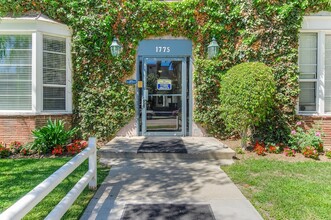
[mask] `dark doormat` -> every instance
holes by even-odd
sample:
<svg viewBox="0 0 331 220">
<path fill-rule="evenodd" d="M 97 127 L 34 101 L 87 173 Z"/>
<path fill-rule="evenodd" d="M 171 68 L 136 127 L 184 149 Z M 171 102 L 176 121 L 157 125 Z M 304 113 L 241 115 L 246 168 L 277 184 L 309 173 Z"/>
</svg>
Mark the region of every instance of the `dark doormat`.
<svg viewBox="0 0 331 220">
<path fill-rule="evenodd" d="M 209 204 L 126 204 L 124 210 L 121 220 L 216 220 Z"/>
<path fill-rule="evenodd" d="M 138 149 L 137 153 L 188 153 L 186 148 L 182 140 L 182 139 L 161 139 L 153 138 L 155 139 L 150 139 L 146 138 L 142 143 Z"/>
</svg>

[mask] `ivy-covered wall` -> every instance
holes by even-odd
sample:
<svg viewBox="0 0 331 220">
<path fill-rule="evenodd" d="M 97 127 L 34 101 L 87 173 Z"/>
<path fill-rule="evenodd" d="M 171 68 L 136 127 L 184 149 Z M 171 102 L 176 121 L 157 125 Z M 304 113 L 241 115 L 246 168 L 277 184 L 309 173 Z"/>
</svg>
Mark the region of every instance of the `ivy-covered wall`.
<svg viewBox="0 0 331 220">
<path fill-rule="evenodd" d="M 167 2 L 139 0 L 0 0 L 0 16 L 19 16 L 33 12 L 40 12 L 55 20 L 66 24 L 72 28 L 73 32 L 72 40 L 73 46 L 72 55 L 73 61 L 74 83 L 73 87 L 76 125 L 80 127 L 84 136 L 92 134 L 107 140 L 134 115 L 134 91 L 124 83 L 125 79 L 134 73 L 136 51 L 139 41 L 146 38 L 167 35 L 187 37 L 193 41 L 194 45 L 195 120 L 206 126 L 211 134 L 221 137 L 228 135 L 224 130 L 224 126 L 217 107 L 219 103 L 218 95 L 220 78 L 231 67 L 241 62 L 254 61 L 263 62 L 272 67 L 277 81 L 277 93 L 275 109 L 265 124 L 255 129 L 257 135 L 270 141 L 275 139 L 282 140 L 289 124 L 295 116 L 294 108 L 298 94 L 297 50 L 298 38 L 298 31 L 302 21 L 303 15 L 321 10 L 331 10 L 328 0 L 209 0 L 185 0 L 181 2 L 165 3 Z M 221 46 L 219 57 L 211 61 L 206 59 L 206 49 L 213 35 Z M 117 59 L 111 56 L 109 47 L 114 36 L 118 37 L 124 48 L 122 54 Z"/>
</svg>

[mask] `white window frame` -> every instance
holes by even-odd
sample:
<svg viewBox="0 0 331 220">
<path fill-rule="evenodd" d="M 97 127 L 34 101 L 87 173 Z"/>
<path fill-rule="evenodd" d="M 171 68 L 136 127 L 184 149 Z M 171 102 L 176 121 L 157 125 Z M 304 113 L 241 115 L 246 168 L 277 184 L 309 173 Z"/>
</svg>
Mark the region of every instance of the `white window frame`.
<svg viewBox="0 0 331 220">
<path fill-rule="evenodd" d="M 65 25 L 41 16 L 36 17 L 38 18 L 25 17 L 19 18 L 1 18 L 0 29 L 0 35 L 26 35 L 31 34 L 32 38 L 32 77 L 31 75 L 32 83 L 32 110 L 0 110 L 0 115 L 20 115 L 25 114 L 29 115 L 42 114 L 72 114 L 72 79 L 71 46 L 71 39 L 72 31 Z M 66 104 L 64 111 L 54 110 L 50 110 L 44 111 L 43 108 L 43 35 L 59 37 L 66 39 Z"/>
<path fill-rule="evenodd" d="M 302 28 L 299 33 L 313 33 L 317 34 L 317 74 L 316 79 L 299 79 L 299 82 L 311 82 L 316 81 L 316 111 L 299 111 L 299 100 L 297 106 L 297 114 L 302 115 L 314 115 L 318 116 L 322 115 L 331 116 L 331 112 L 325 112 L 324 109 L 325 79 L 325 36 L 331 34 L 331 14 L 323 12 L 323 15 L 319 14 L 312 16 L 305 16 L 303 22 Z"/>
<path fill-rule="evenodd" d="M 41 51 L 40 51 L 42 56 L 40 58 L 42 61 L 40 64 L 40 70 L 41 76 L 38 78 L 42 81 L 38 84 L 42 86 L 41 87 L 39 91 L 42 91 L 41 95 L 40 93 L 39 101 L 42 105 L 38 107 L 40 107 L 40 111 L 47 112 L 62 112 L 64 111 L 54 110 L 43 110 L 43 90 L 44 86 L 51 87 L 64 87 L 66 95 L 65 96 L 65 110 L 66 108 L 65 113 L 68 108 L 72 111 L 72 93 L 71 88 L 72 88 L 71 63 L 71 52 L 70 54 L 71 48 L 71 39 L 68 37 L 64 37 L 64 36 L 45 33 L 42 34 L 41 42 L 43 42 L 43 37 L 46 36 L 51 36 L 55 37 L 64 38 L 66 39 L 66 85 L 62 85 L 62 86 L 58 85 L 46 84 L 43 83 L 43 53 L 44 52 L 43 48 L 43 44 L 41 44 Z"/>
</svg>

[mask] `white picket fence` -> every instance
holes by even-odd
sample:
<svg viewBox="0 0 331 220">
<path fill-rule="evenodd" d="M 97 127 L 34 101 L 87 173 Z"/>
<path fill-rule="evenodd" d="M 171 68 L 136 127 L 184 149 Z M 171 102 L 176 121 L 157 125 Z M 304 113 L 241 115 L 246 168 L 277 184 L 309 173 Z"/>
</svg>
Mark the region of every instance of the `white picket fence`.
<svg viewBox="0 0 331 220">
<path fill-rule="evenodd" d="M 27 194 L 6 210 L 0 214 L 0 220 L 15 220 L 23 218 L 27 213 L 31 210 L 45 197 L 68 176 L 82 163 L 89 157 L 89 168 L 85 175 L 83 176 L 67 194 L 57 205 L 49 214 L 45 219 L 50 220 L 60 219 L 71 206 L 80 194 L 89 183 L 89 189 L 96 189 L 97 185 L 97 178 L 96 143 L 96 138 L 90 137 L 88 143 L 88 147 L 81 152 L 64 165 L 45 180 L 37 186 Z"/>
</svg>

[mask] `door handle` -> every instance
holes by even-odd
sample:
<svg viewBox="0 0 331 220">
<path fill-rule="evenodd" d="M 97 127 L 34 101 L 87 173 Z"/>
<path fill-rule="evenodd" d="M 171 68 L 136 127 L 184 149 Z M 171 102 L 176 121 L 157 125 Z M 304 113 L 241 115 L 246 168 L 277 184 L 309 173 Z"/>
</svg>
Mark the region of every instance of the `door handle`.
<svg viewBox="0 0 331 220">
<path fill-rule="evenodd" d="M 148 90 L 144 89 L 146 90 L 142 90 L 144 91 L 143 98 L 146 102 L 148 99 Z"/>
<path fill-rule="evenodd" d="M 143 108 L 147 108 L 146 107 L 147 100 L 144 99 L 142 100 Z"/>
<path fill-rule="evenodd" d="M 148 90 L 144 89 L 146 90 L 143 90 L 143 95 L 142 100 L 143 108 L 146 108 L 147 106 L 147 104 L 146 104 L 148 100 Z"/>
</svg>

